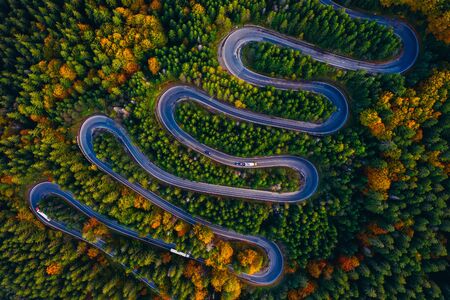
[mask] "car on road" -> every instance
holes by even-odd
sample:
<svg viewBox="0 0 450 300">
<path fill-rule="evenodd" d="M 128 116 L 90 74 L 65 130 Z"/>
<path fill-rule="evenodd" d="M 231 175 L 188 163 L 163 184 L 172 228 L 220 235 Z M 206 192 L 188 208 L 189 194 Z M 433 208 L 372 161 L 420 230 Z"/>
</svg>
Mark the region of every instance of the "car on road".
<svg viewBox="0 0 450 300">
<path fill-rule="evenodd" d="M 36 207 L 36 212 L 46 220 L 46 221 L 50 222 L 51 220 L 48 216 L 39 209 L 39 207 Z"/>
<path fill-rule="evenodd" d="M 257 165 L 257 163 L 255 162 L 235 162 L 236 167 L 237 166 L 246 167 L 252 167 Z"/>
<path fill-rule="evenodd" d="M 210 151 L 206 150 L 203 152 L 207 155 L 210 155 Z"/>
<path fill-rule="evenodd" d="M 179 251 L 175 249 L 171 248 L 170 251 L 171 252 L 184 257 L 189 258 L 190 256 L 190 254 Z"/>
</svg>

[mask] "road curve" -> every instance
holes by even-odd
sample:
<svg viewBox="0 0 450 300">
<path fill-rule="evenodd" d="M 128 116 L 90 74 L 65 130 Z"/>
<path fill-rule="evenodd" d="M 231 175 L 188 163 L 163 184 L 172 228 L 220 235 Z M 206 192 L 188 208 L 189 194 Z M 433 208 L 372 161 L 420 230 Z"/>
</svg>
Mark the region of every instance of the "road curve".
<svg viewBox="0 0 450 300">
<path fill-rule="evenodd" d="M 331 0 L 320 0 L 320 3 L 331 6 L 336 10 L 342 10 L 352 18 L 359 19 L 366 19 L 377 22 L 380 25 L 392 28 L 394 33 L 399 37 L 402 42 L 402 51 L 396 58 L 382 62 L 364 62 L 337 55 L 333 55 L 337 58 L 329 62 L 325 60 L 328 63 L 337 67 L 353 70 L 365 70 L 371 73 L 404 73 L 412 67 L 418 58 L 420 50 L 420 46 L 418 38 L 414 28 L 407 23 L 397 19 L 374 15 L 368 15 L 362 12 L 350 9 L 338 4 Z"/>
<path fill-rule="evenodd" d="M 323 91 L 315 91 L 316 82 L 310 82 L 307 84 L 294 81 L 279 80 L 250 71 L 243 63 L 240 55 L 243 47 L 247 44 L 253 42 L 264 42 L 271 43 L 278 46 L 285 47 L 300 51 L 304 54 L 309 56 L 315 60 L 340 68 L 348 70 L 362 70 L 372 73 L 403 73 L 412 67 L 418 58 L 419 52 L 419 43 L 415 32 L 411 26 L 404 22 L 394 19 L 371 15 L 367 16 L 362 13 L 347 9 L 330 0 L 320 0 L 321 4 L 329 5 L 337 10 L 343 10 L 352 18 L 360 19 L 361 18 L 377 22 L 381 25 L 391 27 L 402 42 L 402 50 L 398 56 L 393 59 L 380 62 L 376 61 L 363 61 L 325 51 L 307 42 L 259 26 L 249 25 L 239 28 L 229 33 L 219 46 L 219 60 L 222 66 L 233 75 L 249 83 L 259 86 L 274 86 L 280 89 L 302 89 L 319 93 Z"/>
<path fill-rule="evenodd" d="M 121 227 L 117 222 L 109 219 L 93 210 L 89 207 L 76 200 L 70 192 L 62 191 L 58 185 L 50 182 L 43 182 L 35 185 L 28 191 L 28 200 L 30 209 L 37 218 L 48 227 L 55 229 L 72 236 L 77 239 L 81 240 L 97 248 L 110 257 L 114 257 L 115 254 L 107 251 L 103 240 L 92 241 L 88 240 L 83 237 L 81 232 L 77 230 L 69 228 L 64 224 L 52 219 L 48 220 L 38 213 L 37 209 L 40 202 L 47 197 L 54 196 L 62 199 L 74 208 L 90 218 L 94 218 L 105 225 L 109 228 L 115 231 L 128 236 L 165 249 L 172 246 L 159 240 L 153 239 L 150 237 L 140 237 L 137 233 L 123 227 L 123 231 L 116 229 Z M 153 290 L 159 294 L 159 290 L 154 282 L 140 275 L 140 273 L 136 270 L 132 270 L 131 273 Z M 126 269 L 131 269 L 127 265 L 121 264 Z"/>
<path fill-rule="evenodd" d="M 224 164 L 235 167 L 235 162 L 255 162 L 257 166 L 241 168 L 289 167 L 299 173 L 304 179 L 302 186 L 297 192 L 281 193 L 224 186 L 192 181 L 178 177 L 158 167 L 145 156 L 133 143 L 123 127 L 113 120 L 103 115 L 94 115 L 85 120 L 79 131 L 78 142 L 81 150 L 88 160 L 99 167 L 104 171 L 111 175 L 107 164 L 97 158 L 93 146 L 93 140 L 96 132 L 101 131 L 109 132 L 122 144 L 129 154 L 145 171 L 164 183 L 193 191 L 223 196 L 281 203 L 295 203 L 308 198 L 314 194 L 318 185 L 318 174 L 316 168 L 308 160 L 293 156 L 274 156 L 245 159 L 229 155 L 202 144 L 180 129 L 174 119 L 173 110 L 162 112 L 161 119 L 171 123 L 166 123 L 167 129 L 185 145 L 203 154 L 208 151 L 208 157 Z M 190 87 L 180 86 L 175 88 L 183 93 L 191 91 Z M 177 96 L 171 93 L 174 89 L 168 90 L 164 95 Z M 190 94 L 189 99 L 196 99 L 194 94 Z"/>
<path fill-rule="evenodd" d="M 168 211 L 173 215 L 192 225 L 200 224 L 211 228 L 215 235 L 224 239 L 243 242 L 265 249 L 269 265 L 260 272 L 251 275 L 243 273 L 236 275 L 251 284 L 258 285 L 268 285 L 274 283 L 282 273 L 284 265 L 283 258 L 280 250 L 275 243 L 264 238 L 255 236 L 246 236 L 213 224 L 209 222 L 190 215 L 152 192 L 145 189 L 139 185 L 130 182 L 120 175 L 116 173 L 108 166 L 102 162 L 98 167 L 113 177 L 161 208 Z M 105 252 L 109 257 L 114 257 L 114 253 L 108 252 L 104 247 L 104 242 L 100 240 L 93 242 L 85 239 L 79 231 L 68 228 L 64 224 L 52 219 L 48 220 L 38 213 L 37 210 L 39 203 L 48 196 L 55 196 L 61 198 L 74 208 L 90 218 L 94 218 L 115 232 L 125 236 L 139 240 L 148 244 L 153 245 L 168 251 L 175 250 L 176 245 L 152 238 L 149 236 L 141 237 L 139 233 L 120 224 L 96 212 L 91 208 L 75 199 L 71 193 L 63 191 L 57 184 L 47 182 L 43 182 L 33 186 L 28 193 L 28 198 L 30 209 L 42 223 L 49 227 L 61 231 L 86 242 Z M 154 290 L 158 292 L 156 285 L 151 281 L 143 277 L 134 269 L 132 273 Z M 201 262 L 205 261 L 201 258 L 194 258 L 190 258 Z"/>
<path fill-rule="evenodd" d="M 311 44 L 256 26 L 245 26 L 230 33 L 222 42 L 219 48 L 219 60 L 222 66 L 233 75 L 251 84 L 258 86 L 273 86 L 278 89 L 305 90 L 324 95 L 336 106 L 336 111 L 322 123 L 303 122 L 267 116 L 245 110 L 241 110 L 216 100 L 196 88 L 180 85 L 168 89 L 161 95 L 156 108 L 156 114 L 161 123 L 175 138 L 188 147 L 218 162 L 235 167 L 235 163 L 240 162 L 251 163 L 240 167 L 249 168 L 278 167 L 282 166 L 292 168 L 303 177 L 304 183 L 298 191 L 287 193 L 279 193 L 221 186 L 186 180 L 168 173 L 155 165 L 134 145 L 124 129 L 118 124 L 106 116 L 96 115 L 87 119 L 80 128 L 77 138 L 79 147 L 87 159 L 101 170 L 147 199 L 152 203 L 190 224 L 199 224 L 207 226 L 218 236 L 226 239 L 245 242 L 261 247 L 265 251 L 268 258 L 268 267 L 256 274 L 238 274 L 239 277 L 254 285 L 269 285 L 277 281 L 283 273 L 284 261 L 281 251 L 275 243 L 260 237 L 242 235 L 193 216 L 150 191 L 135 183 L 130 182 L 112 169 L 108 164 L 98 159 L 93 148 L 93 141 L 96 131 L 108 131 L 117 138 L 136 162 L 150 174 L 165 183 L 193 191 L 231 197 L 273 202 L 294 203 L 307 199 L 316 191 L 319 180 L 316 168 L 308 160 L 292 156 L 278 156 L 247 158 L 238 158 L 213 149 L 200 143 L 180 128 L 176 122 L 174 115 L 176 105 L 185 100 L 193 101 L 234 118 L 248 122 L 318 135 L 332 134 L 341 128 L 347 120 L 349 112 L 348 104 L 344 94 L 336 87 L 331 84 L 322 82 L 301 82 L 267 77 L 253 72 L 243 65 L 241 58 L 241 48 L 249 42 L 266 42 L 299 50 L 317 60 L 342 68 L 352 70 L 364 70 L 371 73 L 397 73 L 404 72 L 412 66 L 417 58 L 419 47 L 414 31 L 406 24 L 398 21 L 372 16 L 368 18 L 387 26 L 392 26 L 396 34 L 402 39 L 403 49 L 399 56 L 392 60 L 383 62 L 365 62 L 319 50 Z M 97 219 L 113 230 L 125 235 L 168 250 L 174 246 L 149 237 L 143 238 L 136 236 L 135 232 L 96 213 L 76 200 L 68 193 L 62 191 L 55 185 L 47 183 L 34 186 L 29 195 L 30 206 L 39 219 L 47 225 L 84 240 L 81 235 L 72 232 L 60 224 L 43 219 L 35 210 L 39 200 L 48 195 L 58 195 L 82 212 Z M 340 9 L 339 5 L 327 0 L 320 0 L 324 4 L 331 5 L 336 9 Z M 345 10 L 353 18 L 364 17 L 359 13 Z"/>
<path fill-rule="evenodd" d="M 261 237 L 243 235 L 221 227 L 199 218 L 195 217 L 178 207 L 138 184 L 129 182 L 126 178 L 115 172 L 108 164 L 97 158 L 96 154 L 93 148 L 93 140 L 97 131 L 106 131 L 114 135 L 121 143 L 134 160 L 146 171 L 160 180 L 177 186 L 195 189 L 200 189 L 195 185 L 203 183 L 192 182 L 172 175 L 164 171 L 152 163 L 148 159 L 131 141 L 125 130 L 113 120 L 105 116 L 99 115 L 95 115 L 85 120 L 86 121 L 80 127 L 77 138 L 78 144 L 82 152 L 89 161 L 95 165 L 101 170 L 147 199 L 153 204 L 170 213 L 174 216 L 192 225 L 199 224 L 207 226 L 213 231 L 215 235 L 225 239 L 244 242 L 258 246 L 265 250 L 268 260 L 268 266 L 260 272 L 251 275 L 242 273 L 237 275 L 239 277 L 254 285 L 269 285 L 275 282 L 282 273 L 284 266 L 283 258 L 280 250 L 276 244 Z M 212 188 L 219 188 L 218 186 L 208 185 Z M 187 186 L 188 182 L 192 185 Z"/>
</svg>

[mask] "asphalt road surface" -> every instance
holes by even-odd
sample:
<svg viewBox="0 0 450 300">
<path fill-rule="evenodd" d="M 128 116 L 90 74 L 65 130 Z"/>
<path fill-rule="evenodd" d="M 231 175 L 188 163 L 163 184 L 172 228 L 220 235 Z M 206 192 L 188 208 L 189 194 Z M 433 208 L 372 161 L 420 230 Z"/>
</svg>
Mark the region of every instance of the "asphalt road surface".
<svg viewBox="0 0 450 300">
<path fill-rule="evenodd" d="M 44 199 L 50 196 L 61 198 L 67 203 L 90 218 L 94 218 L 105 225 L 109 228 L 119 233 L 145 242 L 166 249 L 172 246 L 159 240 L 153 239 L 150 237 L 141 237 L 135 232 L 125 227 L 119 225 L 116 221 L 108 219 L 108 218 L 96 212 L 89 207 L 76 200 L 70 192 L 62 191 L 58 185 L 50 182 L 43 182 L 33 186 L 28 193 L 28 198 L 30 209 L 40 221 L 49 227 L 67 234 L 75 238 L 83 241 L 103 251 L 108 257 L 115 257 L 114 253 L 108 251 L 105 246 L 105 242 L 100 239 L 96 241 L 92 241 L 85 239 L 80 231 L 67 227 L 65 224 L 49 218 L 45 215 L 38 213 L 39 203 Z M 144 277 L 136 270 L 131 270 L 132 274 L 152 289 L 159 294 L 159 290 L 154 282 Z M 130 267 L 120 263 L 126 269 L 131 269 Z"/>
<path fill-rule="evenodd" d="M 266 253 L 268 260 L 268 266 L 256 274 L 238 274 L 239 277 L 254 285 L 272 285 L 283 275 L 284 263 L 282 254 L 277 244 L 262 237 L 243 235 L 210 223 L 192 215 L 139 185 L 131 182 L 116 172 L 106 163 L 97 158 L 93 148 L 93 138 L 98 131 L 107 131 L 116 137 L 135 161 L 150 174 L 164 183 L 197 192 L 230 197 L 282 203 L 294 203 L 305 200 L 314 194 L 318 186 L 319 180 L 316 168 L 308 160 L 293 156 L 278 156 L 243 158 L 226 154 L 202 144 L 181 129 L 175 120 L 174 114 L 176 106 L 182 101 L 195 101 L 201 105 L 239 120 L 321 136 L 331 134 L 343 127 L 347 120 L 349 112 L 346 96 L 336 86 L 323 82 L 315 82 L 291 81 L 269 77 L 253 72 L 243 65 L 241 58 L 241 48 L 249 42 L 267 42 L 301 51 L 315 59 L 343 69 L 354 70 L 364 70 L 370 73 L 400 73 L 409 69 L 416 61 L 419 51 L 419 46 L 416 35 L 409 25 L 399 21 L 375 16 L 368 16 L 346 9 L 347 13 L 353 18 L 368 18 L 386 26 L 390 26 L 401 39 L 403 44 L 402 50 L 398 56 L 391 60 L 383 62 L 365 62 L 323 51 L 312 45 L 261 27 L 247 26 L 232 31 L 222 42 L 219 48 L 219 61 L 224 68 L 233 75 L 255 86 L 272 86 L 278 89 L 293 90 L 305 90 L 323 95 L 336 106 L 336 111 L 323 123 L 309 123 L 268 116 L 236 108 L 212 98 L 205 93 L 193 87 L 180 85 L 169 88 L 160 97 L 156 110 L 156 114 L 162 125 L 179 141 L 186 146 L 216 161 L 233 167 L 248 168 L 287 167 L 297 171 L 304 180 L 298 191 L 285 193 L 221 186 L 182 179 L 163 170 L 154 164 L 135 146 L 126 132 L 118 123 L 105 116 L 95 115 L 87 119 L 80 128 L 78 135 L 78 145 L 87 159 L 101 170 L 147 199 L 152 203 L 190 224 L 201 224 L 209 227 L 218 236 L 228 240 L 241 241 L 261 247 Z M 134 231 L 97 213 L 74 198 L 70 193 L 62 191 L 57 185 L 46 182 L 35 185 L 29 192 L 29 200 L 32 211 L 44 224 L 85 241 L 103 250 L 111 257 L 115 254 L 106 252 L 101 241 L 94 243 L 85 240 L 79 232 L 69 229 L 65 225 L 54 220 L 48 220 L 36 211 L 40 201 L 47 196 L 54 195 L 62 198 L 76 209 L 88 216 L 95 218 L 116 232 L 171 251 L 176 246 L 150 237 L 141 237 Z M 323 4 L 330 5 L 337 10 L 343 8 L 329 0 L 321 0 Z M 142 281 L 157 291 L 154 283 L 140 276 Z M 201 262 L 202 258 L 191 258 Z M 138 271 L 132 271 L 139 277 Z"/>
</svg>

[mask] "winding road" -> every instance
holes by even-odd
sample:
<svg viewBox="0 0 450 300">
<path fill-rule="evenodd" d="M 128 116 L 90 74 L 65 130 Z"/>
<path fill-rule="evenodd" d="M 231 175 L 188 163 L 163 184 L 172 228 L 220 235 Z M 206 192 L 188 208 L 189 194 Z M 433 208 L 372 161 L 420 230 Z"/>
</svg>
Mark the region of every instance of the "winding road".
<svg viewBox="0 0 450 300">
<path fill-rule="evenodd" d="M 166 249 L 169 247 L 173 247 L 174 245 L 167 244 L 160 240 L 154 239 L 150 237 L 141 237 L 138 233 L 118 224 L 117 222 L 106 217 L 96 212 L 89 207 L 75 199 L 71 193 L 61 190 L 58 185 L 50 182 L 43 182 L 35 185 L 31 188 L 28 194 L 28 199 L 31 210 L 42 223 L 49 227 L 67 234 L 79 240 L 81 240 L 103 251 L 108 257 L 114 257 L 115 253 L 107 251 L 104 240 L 99 239 L 96 241 L 91 241 L 84 238 L 81 231 L 69 228 L 65 224 L 49 218 L 45 214 L 43 215 L 38 212 L 38 206 L 41 201 L 47 197 L 52 196 L 60 198 L 77 210 L 90 218 L 94 218 L 116 232 L 135 239 Z M 136 270 L 131 270 L 131 273 L 157 293 L 159 294 L 158 288 L 154 282 L 144 277 Z M 123 264 L 120 264 L 126 269 L 131 269 L 130 267 Z"/>
<path fill-rule="evenodd" d="M 232 75 L 256 86 L 272 86 L 278 89 L 293 90 L 305 90 L 323 95 L 336 106 L 336 110 L 325 122 L 318 124 L 291 120 L 268 116 L 236 108 L 212 98 L 205 93 L 193 87 L 180 85 L 169 88 L 160 96 L 156 109 L 156 115 L 165 129 L 184 145 L 220 163 L 234 167 L 249 168 L 288 167 L 299 173 L 305 182 L 296 192 L 283 193 L 215 185 L 182 179 L 163 170 L 150 161 L 133 143 L 124 128 L 110 118 L 100 115 L 95 115 L 86 119 L 80 128 L 77 137 L 78 145 L 87 159 L 101 170 L 147 199 L 153 204 L 167 211 L 176 217 L 192 225 L 201 224 L 209 227 L 218 236 L 228 240 L 241 241 L 260 247 L 265 251 L 268 259 L 268 266 L 256 274 L 236 274 L 241 278 L 254 285 L 272 285 L 282 276 L 284 265 L 283 256 L 278 246 L 273 242 L 261 237 L 243 235 L 210 223 L 192 215 L 139 185 L 131 182 L 116 172 L 106 163 L 97 158 L 93 146 L 94 135 L 99 131 L 109 132 L 118 139 L 137 164 L 153 176 L 166 184 L 197 192 L 236 198 L 242 198 L 268 202 L 293 203 L 305 200 L 314 194 L 319 184 L 319 177 L 316 169 L 312 163 L 305 159 L 293 156 L 278 156 L 242 158 L 229 155 L 202 144 L 180 128 L 175 119 L 175 108 L 181 101 L 194 101 L 213 110 L 243 121 L 297 131 L 319 136 L 331 134 L 343 127 L 347 120 L 349 112 L 346 96 L 337 87 L 329 83 L 293 81 L 268 77 L 249 70 L 241 61 L 241 50 L 248 42 L 267 42 L 301 51 L 315 59 L 343 69 L 354 70 L 364 70 L 371 73 L 400 73 L 409 69 L 417 59 L 419 48 L 417 37 L 409 25 L 399 21 L 373 16 L 368 17 L 347 9 L 346 12 L 353 18 L 369 18 L 383 25 L 392 27 L 403 43 L 402 51 L 395 59 L 384 62 L 365 62 L 319 50 L 313 45 L 278 33 L 268 29 L 250 25 L 232 31 L 220 44 L 218 53 L 220 64 Z M 64 224 L 45 218 L 36 210 L 40 201 L 50 195 L 58 196 L 88 217 L 95 218 L 116 232 L 189 258 L 188 254 L 177 252 L 174 245 L 149 237 L 140 237 L 138 233 L 109 219 L 76 200 L 70 193 L 62 191 L 56 184 L 45 182 L 36 185 L 29 191 L 28 200 L 33 213 L 47 226 L 62 231 L 103 250 L 111 257 L 115 254 L 106 252 L 101 240 L 95 243 L 85 240 L 79 232 L 67 228 Z M 132 271 L 146 284 L 157 291 L 155 284 L 147 279 L 140 277 L 137 271 Z M 331 1 L 321 0 L 323 4 L 330 5 L 337 10 L 342 8 Z"/>
</svg>

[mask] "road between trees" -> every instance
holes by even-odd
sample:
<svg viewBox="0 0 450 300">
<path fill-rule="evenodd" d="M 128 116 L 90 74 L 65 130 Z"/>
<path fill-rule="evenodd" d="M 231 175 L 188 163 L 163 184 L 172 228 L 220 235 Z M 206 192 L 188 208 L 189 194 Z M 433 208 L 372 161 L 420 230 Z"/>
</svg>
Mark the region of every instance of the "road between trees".
<svg viewBox="0 0 450 300">
<path fill-rule="evenodd" d="M 282 203 L 294 203 L 302 201 L 312 196 L 318 187 L 319 177 L 315 166 L 306 159 L 293 156 L 277 156 L 242 158 L 229 155 L 202 144 L 180 128 L 175 119 L 175 108 L 182 101 L 194 101 L 213 110 L 243 121 L 297 131 L 319 136 L 331 134 L 342 128 L 347 120 L 349 112 L 346 96 L 337 88 L 330 83 L 293 81 L 268 77 L 249 70 L 243 63 L 241 57 L 242 47 L 250 42 L 267 42 L 301 51 L 314 59 L 341 68 L 352 70 L 364 70 L 371 73 L 400 73 L 409 69 L 418 57 L 419 47 L 417 38 L 410 26 L 402 22 L 375 16 L 366 17 L 359 13 L 347 9 L 346 12 L 353 18 L 368 18 L 386 26 L 391 26 L 396 34 L 401 38 L 403 45 L 401 53 L 392 60 L 383 62 L 365 62 L 323 51 L 312 45 L 261 27 L 248 25 L 233 31 L 219 45 L 219 61 L 224 68 L 233 75 L 255 86 L 272 86 L 278 89 L 293 90 L 305 90 L 324 95 L 336 106 L 335 112 L 323 123 L 303 122 L 268 116 L 236 108 L 212 98 L 205 93 L 193 87 L 180 85 L 169 88 L 160 96 L 156 109 L 156 115 L 163 126 L 179 141 L 186 146 L 220 163 L 234 167 L 248 168 L 288 167 L 299 173 L 303 180 L 302 186 L 295 192 L 283 193 L 215 185 L 182 179 L 163 170 L 151 162 L 133 143 L 124 128 L 112 119 L 102 115 L 95 115 L 86 119 L 80 128 L 77 138 L 79 147 L 87 159 L 101 170 L 164 210 L 192 225 L 200 224 L 209 227 L 218 237 L 228 240 L 245 242 L 262 248 L 267 256 L 268 265 L 261 271 L 255 274 L 237 274 L 237 276 L 254 285 L 272 285 L 283 275 L 284 261 L 280 248 L 273 242 L 261 237 L 245 235 L 226 229 L 194 216 L 139 185 L 131 182 L 113 170 L 111 166 L 97 158 L 93 147 L 94 137 L 97 131 L 107 131 L 116 137 L 135 161 L 150 174 L 164 183 L 192 191 L 230 197 Z M 47 218 L 37 210 L 39 202 L 46 197 L 52 195 L 60 197 L 82 213 L 103 223 L 115 232 L 162 248 L 177 253 L 174 245 L 149 237 L 140 237 L 138 233 L 109 219 L 76 200 L 70 193 L 62 191 L 57 185 L 47 182 L 35 185 L 30 191 L 28 197 L 30 206 L 34 214 L 47 226 L 62 231 L 105 251 L 110 256 L 115 255 L 106 251 L 101 241 L 93 243 L 83 238 L 81 233 L 68 228 L 63 224 Z M 146 284 L 157 291 L 155 284 L 133 271 Z M 337 10 L 342 8 L 332 1 L 320 0 L 324 4 L 330 5 Z M 202 262 L 201 258 L 192 258 Z"/>
</svg>

